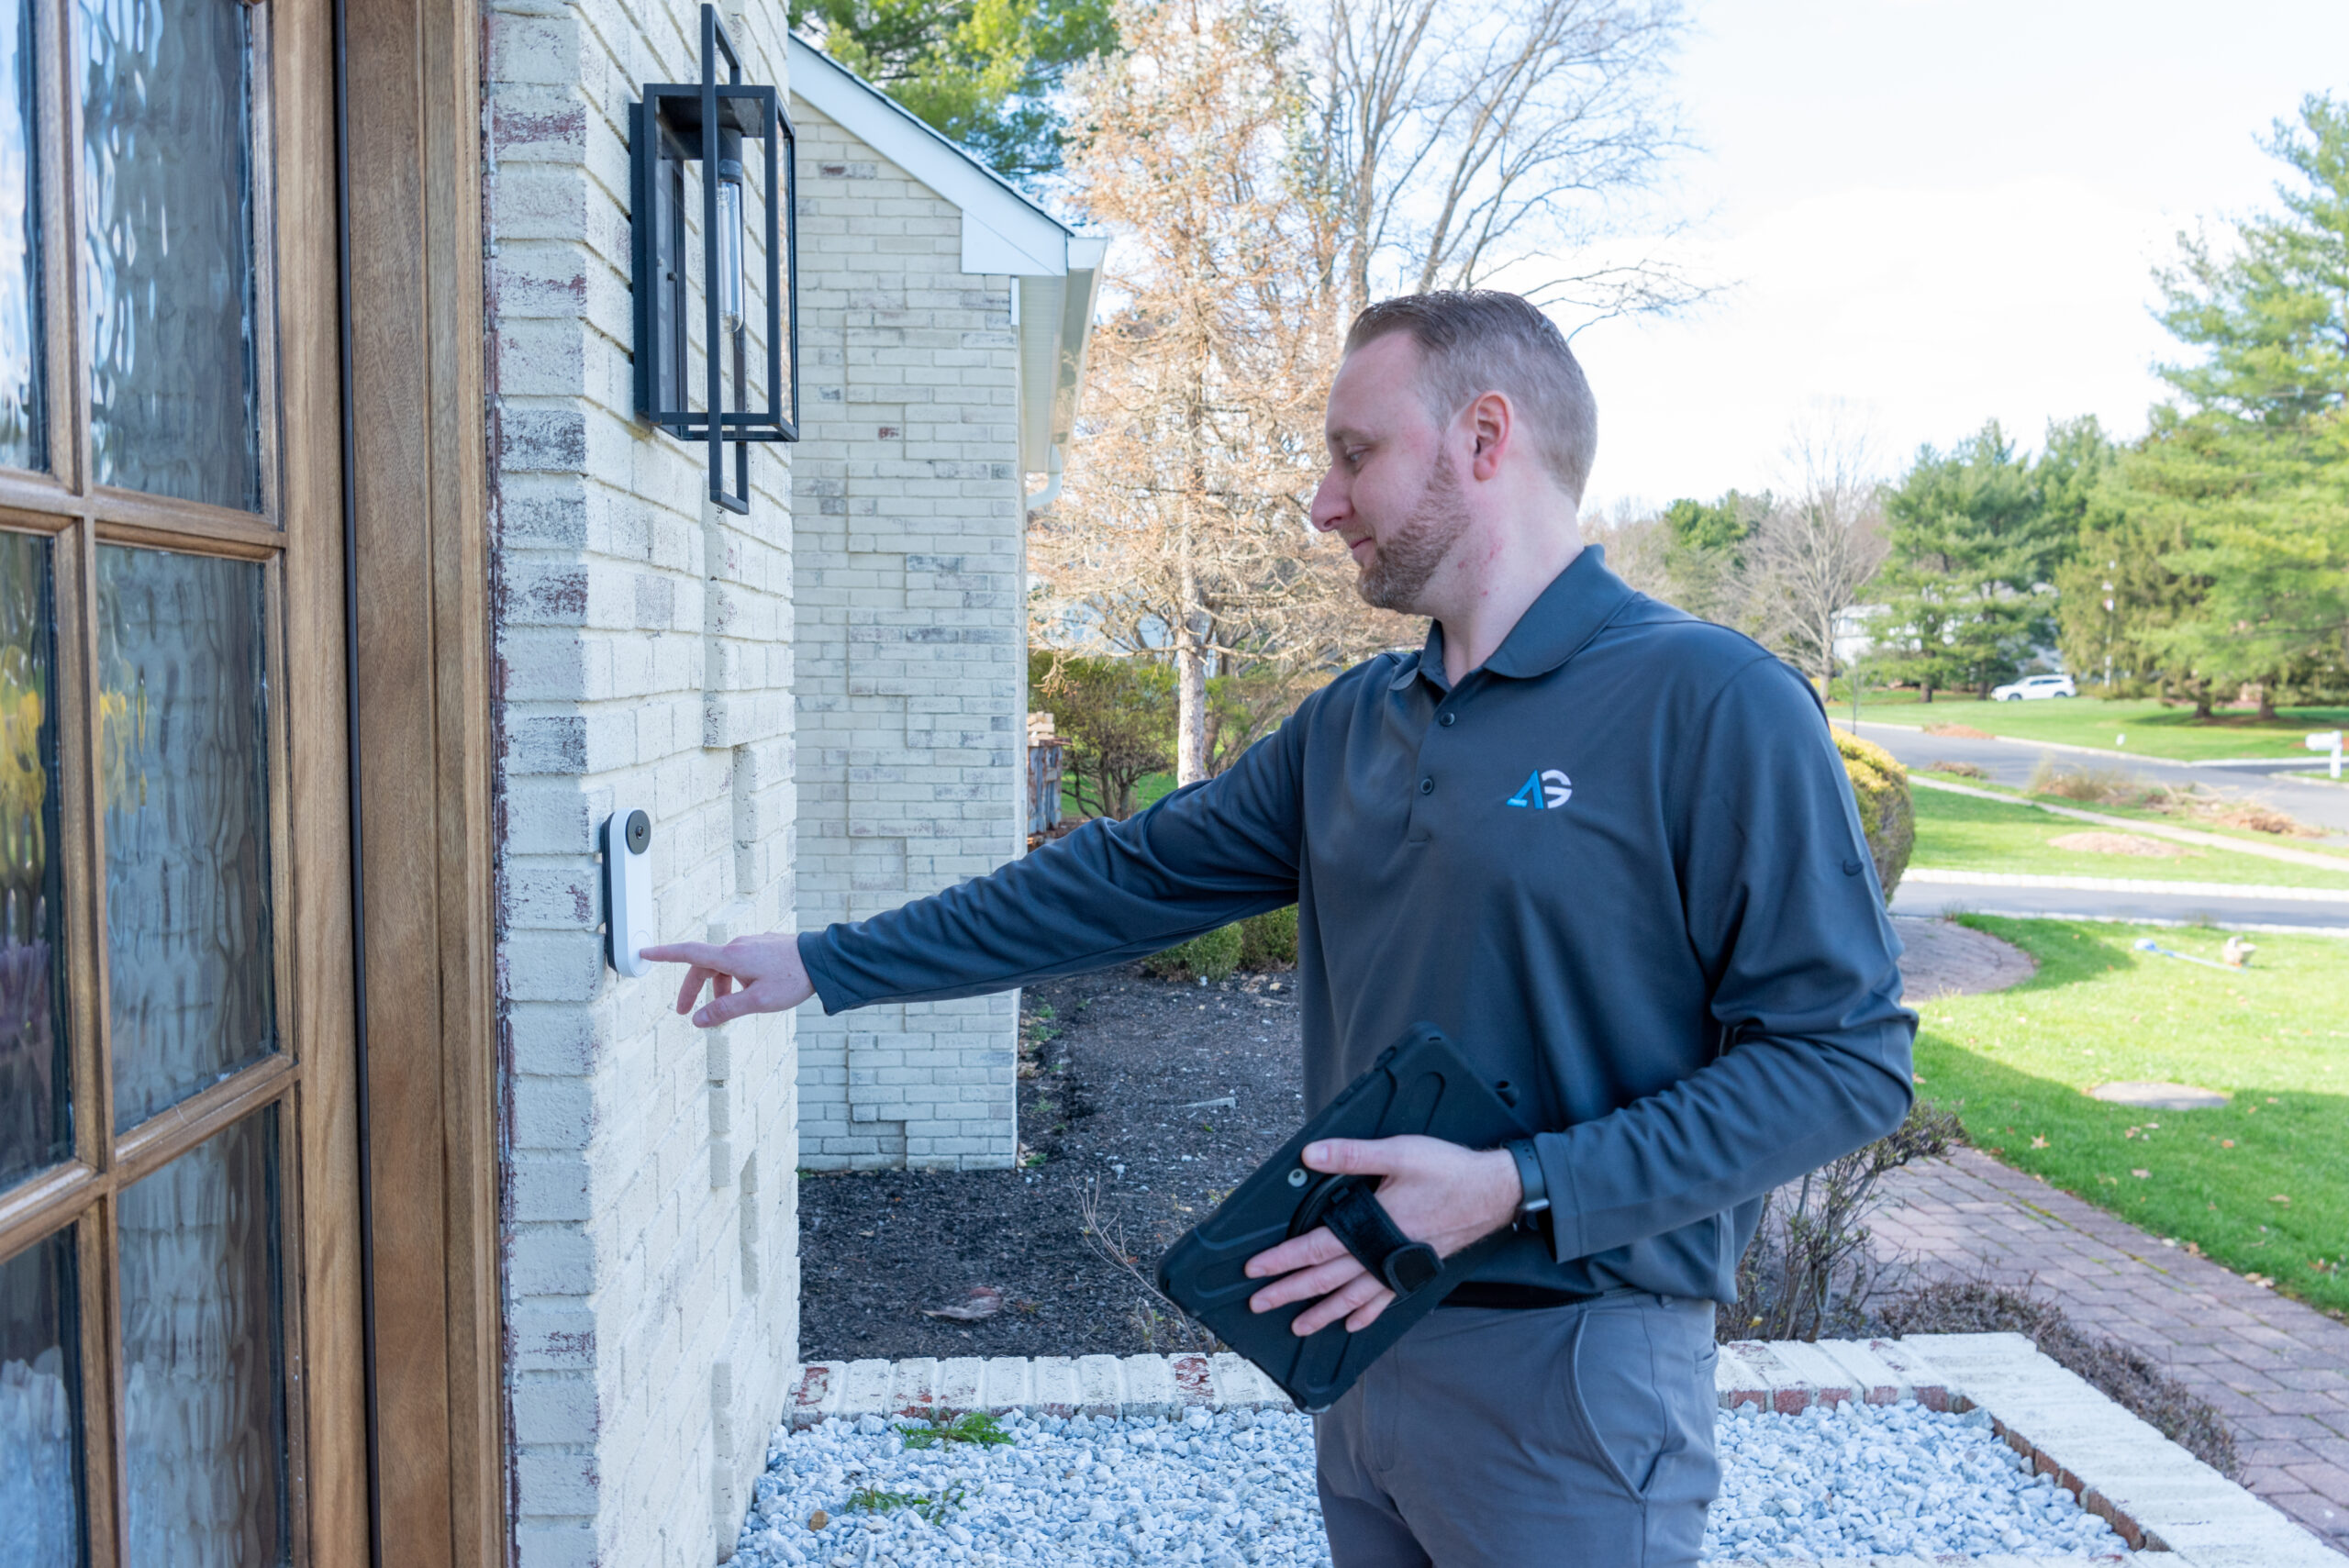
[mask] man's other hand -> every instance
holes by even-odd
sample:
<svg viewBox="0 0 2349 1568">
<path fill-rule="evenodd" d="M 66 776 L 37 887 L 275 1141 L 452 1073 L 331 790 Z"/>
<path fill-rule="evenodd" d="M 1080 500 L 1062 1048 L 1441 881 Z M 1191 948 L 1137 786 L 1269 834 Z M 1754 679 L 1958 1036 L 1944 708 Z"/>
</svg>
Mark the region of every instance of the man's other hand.
<svg viewBox="0 0 2349 1568">
<path fill-rule="evenodd" d="M 800 958 L 796 933 L 767 933 L 736 938 L 722 946 L 691 941 L 645 947 L 642 956 L 654 962 L 688 963 L 692 966 L 678 993 L 676 1011 L 691 1012 L 706 983 L 711 987 L 711 1000 L 692 1015 L 695 1025 L 707 1029 L 751 1013 L 785 1011 L 808 999 L 814 991 Z"/>
<path fill-rule="evenodd" d="M 1319 1172 L 1383 1175 L 1375 1196 L 1397 1229 L 1412 1240 L 1430 1242 L 1440 1256 L 1452 1254 L 1511 1222 L 1523 1192 L 1513 1158 L 1505 1149 L 1480 1152 L 1427 1136 L 1408 1135 L 1379 1140 L 1328 1140 L 1307 1146 L 1304 1165 Z M 1249 1278 L 1280 1277 L 1250 1298 L 1251 1309 L 1259 1314 L 1296 1301 L 1322 1298 L 1295 1319 L 1292 1331 L 1305 1337 L 1342 1318 L 1350 1333 L 1368 1327 L 1395 1297 L 1392 1289 L 1371 1274 L 1324 1226 L 1252 1257 L 1244 1270 Z"/>
</svg>

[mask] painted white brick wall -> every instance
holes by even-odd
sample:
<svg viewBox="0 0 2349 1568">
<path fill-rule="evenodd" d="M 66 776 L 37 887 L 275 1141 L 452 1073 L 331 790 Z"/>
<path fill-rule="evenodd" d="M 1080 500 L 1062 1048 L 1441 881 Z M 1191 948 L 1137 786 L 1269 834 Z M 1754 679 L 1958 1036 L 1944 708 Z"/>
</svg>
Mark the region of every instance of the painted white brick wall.
<svg viewBox="0 0 2349 1568">
<path fill-rule="evenodd" d="M 802 265 L 803 442 L 794 465 L 799 809 L 798 908 L 803 929 L 864 917 L 992 870 L 1022 851 L 1025 840 L 1025 520 L 1015 420 L 1019 374 L 1008 278 L 962 272 L 960 211 L 802 101 L 795 99 Z M 1009 994 L 951 1003 L 881 1006 L 826 1018 L 810 1007 L 800 1022 L 800 1162 L 806 1169 L 1005 1167 L 1014 1162 L 1017 996 Z"/>
<path fill-rule="evenodd" d="M 709 506 L 697 452 L 633 417 L 626 113 L 643 82 L 698 77 L 698 8 L 688 0 L 492 0 L 484 89 L 493 382 L 491 479 L 500 753 L 499 979 L 506 1097 L 504 1195 L 513 1527 L 520 1568 L 696 1568 L 729 1558 L 797 1358 L 794 1019 L 749 1018 L 705 1035 L 669 1009 L 676 971 L 623 982 L 603 965 L 596 827 L 619 805 L 651 811 L 659 933 L 708 940 L 794 926 L 790 448 L 753 450 L 754 509 L 741 517 Z M 786 67 L 781 6 L 730 16 L 751 80 L 782 83 Z"/>
</svg>

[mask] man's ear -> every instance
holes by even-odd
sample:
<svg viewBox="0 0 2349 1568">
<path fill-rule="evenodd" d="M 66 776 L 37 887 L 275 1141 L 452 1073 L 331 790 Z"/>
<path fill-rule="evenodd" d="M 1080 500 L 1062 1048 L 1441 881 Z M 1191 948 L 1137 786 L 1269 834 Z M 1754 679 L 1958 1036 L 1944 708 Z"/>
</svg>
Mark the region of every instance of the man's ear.
<svg viewBox="0 0 2349 1568">
<path fill-rule="evenodd" d="M 1472 444 L 1471 475 L 1476 480 L 1488 482 L 1496 476 L 1514 435 L 1514 410 L 1507 395 L 1490 391 L 1475 399 L 1466 410 Z"/>
</svg>

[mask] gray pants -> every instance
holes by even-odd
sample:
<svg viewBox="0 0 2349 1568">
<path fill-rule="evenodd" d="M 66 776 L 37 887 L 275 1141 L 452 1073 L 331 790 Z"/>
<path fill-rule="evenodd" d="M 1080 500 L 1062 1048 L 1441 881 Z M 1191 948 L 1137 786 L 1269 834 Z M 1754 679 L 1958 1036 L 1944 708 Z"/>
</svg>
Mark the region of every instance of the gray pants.
<svg viewBox="0 0 2349 1568">
<path fill-rule="evenodd" d="M 1622 1293 L 1576 1306 L 1527 1311 L 1442 1307 L 1420 1321 L 1316 1423 L 1319 1487 L 1335 1568 L 1471 1568 L 1484 1564 L 1569 1565 L 1573 1568 L 1690 1568 L 1698 1562 L 1706 1512 L 1720 1483 L 1714 1447 L 1713 1305 L 1707 1301 Z"/>
</svg>

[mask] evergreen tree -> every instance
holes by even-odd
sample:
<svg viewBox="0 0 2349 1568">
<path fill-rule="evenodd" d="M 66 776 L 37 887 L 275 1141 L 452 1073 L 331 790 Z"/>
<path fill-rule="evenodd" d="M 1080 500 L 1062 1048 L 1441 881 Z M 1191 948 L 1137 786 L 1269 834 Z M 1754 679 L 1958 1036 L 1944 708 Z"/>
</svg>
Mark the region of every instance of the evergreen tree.
<svg viewBox="0 0 2349 1568">
<path fill-rule="evenodd" d="M 2297 123 L 2279 122 L 2266 147 L 2291 172 L 2277 188 L 2281 210 L 2239 222 L 2223 251 L 2197 238 L 2182 239 L 2180 265 L 2162 275 L 2165 326 L 2199 357 L 2162 369 L 2178 401 L 2160 410 L 2145 440 L 2118 466 L 2114 499 L 2143 542 L 2158 548 L 2176 612 L 2150 636 L 2172 684 L 2193 695 L 2203 711 L 2241 684 L 2255 684 L 2265 711 L 2287 690 L 2309 697 L 2349 687 L 2349 106 L 2320 95 L 2304 100 Z"/>
<path fill-rule="evenodd" d="M 806 28 L 835 60 L 879 85 L 913 113 L 1015 182 L 1030 183 L 1061 167 L 1063 120 L 1052 100 L 1070 67 L 1118 46 L 1110 0 L 793 0 L 788 19 L 795 29 Z"/>
<path fill-rule="evenodd" d="M 1673 501 L 1661 515 L 1664 534 L 1663 562 L 1670 602 L 1690 613 L 1723 625 L 1742 626 L 1747 618 L 1749 582 L 1747 550 L 1771 504 L 1769 496 L 1748 497 L 1732 489 L 1710 505 L 1687 497 Z"/>
<path fill-rule="evenodd" d="M 1927 702 L 1937 689 L 1972 687 L 1981 695 L 2017 674 L 2035 647 L 2054 640 L 2053 573 L 2072 544 L 2060 516 L 2047 506 L 2042 482 L 1995 420 L 1944 453 L 1926 446 L 1886 501 L 1891 556 L 1881 580 L 1887 606 L 1872 624 L 1876 641 L 1892 673 L 1922 686 Z"/>
</svg>

